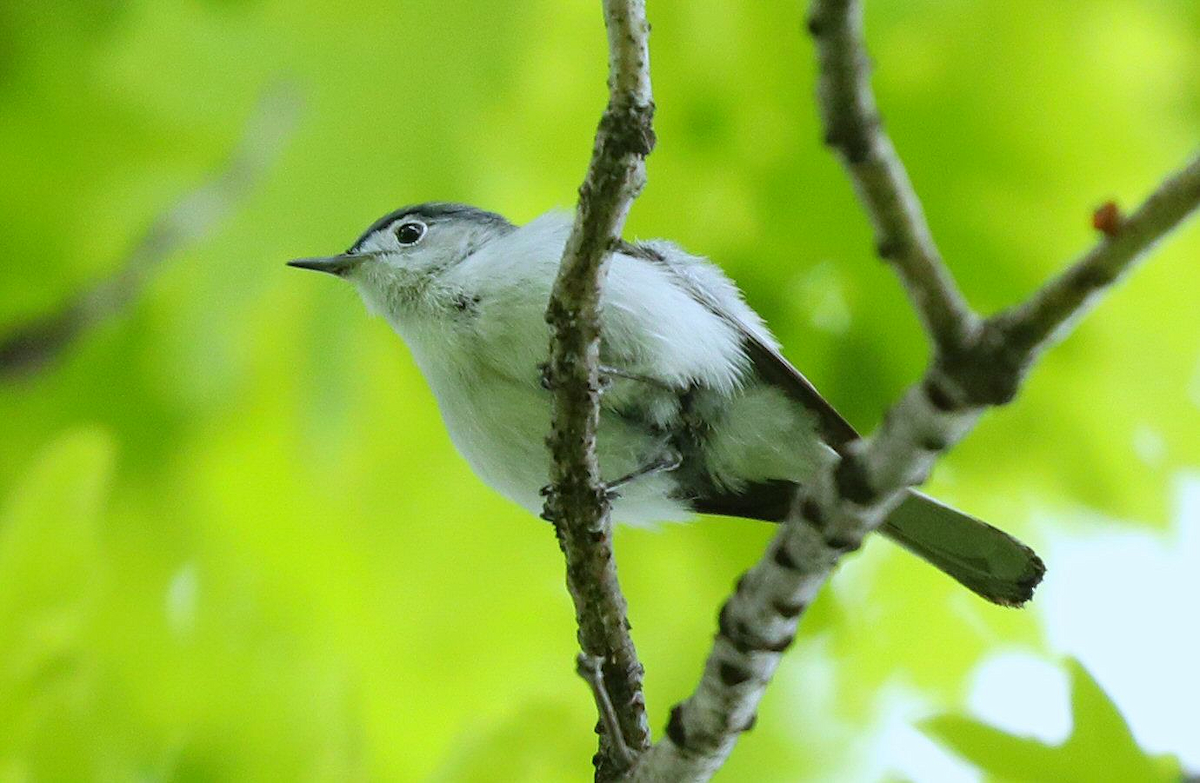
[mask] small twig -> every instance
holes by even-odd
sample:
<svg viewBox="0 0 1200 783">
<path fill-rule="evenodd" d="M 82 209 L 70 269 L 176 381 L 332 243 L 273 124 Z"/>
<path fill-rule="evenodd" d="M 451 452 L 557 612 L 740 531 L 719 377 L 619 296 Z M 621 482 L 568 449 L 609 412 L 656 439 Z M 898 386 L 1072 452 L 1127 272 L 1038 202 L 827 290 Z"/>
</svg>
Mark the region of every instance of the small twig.
<svg viewBox="0 0 1200 783">
<path fill-rule="evenodd" d="M 553 331 L 549 364 L 544 374 L 554 393 L 553 425 L 547 442 L 552 456 L 551 481 L 543 515 L 553 521 L 567 562 L 567 584 L 575 606 L 580 647 L 589 658 L 603 660 L 603 685 L 622 737 L 603 732 L 596 760 L 598 780 L 616 778 L 626 766 L 616 749 L 622 742 L 632 754 L 649 747 L 650 737 L 642 690 L 642 670 L 628 627 L 626 602 L 618 584 L 612 546 L 608 495 L 601 481 L 594 449 L 599 417 L 600 292 L 613 243 L 619 238 L 628 210 L 645 182 L 644 159 L 653 148 L 653 107 L 648 64 L 648 27 L 643 0 L 603 0 L 609 48 L 609 101 L 598 126 L 591 163 L 580 191 L 575 219 L 545 316 Z"/>
<path fill-rule="evenodd" d="M 723 765 L 740 733 L 753 725 L 757 707 L 781 658 L 792 643 L 801 617 L 844 555 L 857 549 L 866 535 L 877 529 L 908 488 L 924 481 L 937 458 L 967 434 L 988 407 L 1010 401 L 1039 353 L 1159 240 L 1200 206 L 1200 156 L 1159 186 L 1146 202 L 1061 277 L 1049 283 L 1025 304 L 980 324 L 963 306 L 949 274 L 923 238 L 927 234 L 916 198 L 909 188 L 886 137 L 869 130 L 864 153 L 845 152 L 865 205 L 885 235 L 900 237 L 900 252 L 889 252 L 938 350 L 922 381 L 908 390 L 869 438 L 851 443 L 833 464 L 817 472 L 760 561 L 745 574 L 719 613 L 718 632 L 696 692 L 672 710 L 665 738 L 641 755 L 629 777 L 637 781 L 704 781 Z M 840 38 L 835 44 L 820 44 L 822 99 L 831 136 L 841 147 L 846 143 L 837 128 L 854 127 L 875 105 L 860 69 L 864 59 L 856 0 L 814 0 L 813 31 L 819 40 L 828 34 Z M 900 199 L 885 209 L 888 191 Z M 1017 603 L 1031 585 L 1018 585 Z M 829 46 L 844 50 L 830 57 Z"/>
<path fill-rule="evenodd" d="M 605 687 L 601 659 L 580 652 L 577 657 L 576 671 L 590 686 L 604 730 L 612 742 L 613 752 L 620 764 L 619 772 L 629 769 L 632 765 L 634 756 L 625 742 L 618 718 Z"/>
<path fill-rule="evenodd" d="M 871 63 L 863 45 L 861 0 L 820 0 L 813 3 L 808 27 L 815 41 L 819 65 L 818 103 L 824 124 L 826 143 L 837 149 L 874 228 L 877 254 L 894 265 L 926 330 L 939 348 L 957 346 L 969 338 L 978 322 L 943 263 L 911 181 L 883 125 L 870 84 Z"/>
<path fill-rule="evenodd" d="M 1001 331 L 1005 340 L 1026 351 L 1053 340 L 1063 325 L 1087 312 L 1097 299 L 1097 294 L 1117 281 L 1162 237 L 1187 217 L 1200 201 L 1200 153 L 1190 163 L 1170 177 L 1132 214 L 1122 217 L 1118 211 L 1100 227 L 1107 239 L 1096 245 L 1058 277 L 1047 284 L 1026 302 L 991 319 L 995 327 Z"/>
<path fill-rule="evenodd" d="M 154 271 L 176 251 L 210 233 L 270 167 L 294 125 L 300 100 L 290 87 L 277 86 L 264 93 L 227 163 L 204 184 L 183 196 L 176 205 L 158 215 L 110 277 L 77 294 L 54 311 L 12 326 L 0 335 L 0 381 L 26 377 L 49 365 L 86 332 L 121 313 L 137 297 Z"/>
</svg>

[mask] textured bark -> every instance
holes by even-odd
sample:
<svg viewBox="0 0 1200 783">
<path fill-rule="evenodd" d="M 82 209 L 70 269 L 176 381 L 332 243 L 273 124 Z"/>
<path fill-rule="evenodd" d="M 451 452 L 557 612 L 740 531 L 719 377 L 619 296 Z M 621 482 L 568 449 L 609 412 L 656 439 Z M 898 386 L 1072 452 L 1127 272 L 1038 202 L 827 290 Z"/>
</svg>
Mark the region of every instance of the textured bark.
<svg viewBox="0 0 1200 783">
<path fill-rule="evenodd" d="M 810 28 L 816 40 L 821 72 L 819 98 L 829 141 L 839 151 L 875 228 L 880 254 L 894 265 L 934 345 L 934 357 L 922 380 L 907 391 L 874 434 L 850 444 L 843 455 L 807 487 L 763 556 L 743 577 L 720 611 L 717 635 L 695 693 L 673 709 L 665 736 L 641 756 L 628 778 L 638 781 L 703 781 L 723 765 L 741 732 L 753 726 L 757 707 L 806 610 L 843 555 L 858 549 L 864 537 L 876 530 L 907 488 L 924 482 L 937 458 L 969 432 L 987 407 L 1011 401 L 1035 358 L 1162 237 L 1195 211 L 1200 203 L 1200 156 L 1169 178 L 1127 219 L 1104 218 L 1103 239 L 1062 275 L 1046 285 L 1024 304 L 982 321 L 965 304 L 934 246 L 918 200 L 879 121 L 867 79 L 859 0 L 814 0 Z"/>
<path fill-rule="evenodd" d="M 644 160 L 654 146 L 648 54 L 648 25 L 643 2 L 632 0 L 604 0 L 609 47 L 609 101 L 598 126 L 590 167 L 581 187 L 575 219 L 545 317 L 553 329 L 547 378 L 554 391 L 554 418 L 548 443 L 553 462 L 544 515 L 554 523 L 567 565 L 567 585 L 575 605 L 579 644 L 586 658 L 601 661 L 601 687 L 595 690 L 602 718 L 610 709 L 624 738 L 614 743 L 602 719 L 600 750 L 595 759 L 597 779 L 614 779 L 628 767 L 628 753 L 636 754 L 651 744 L 642 691 L 642 669 L 629 630 L 625 600 L 619 588 L 613 555 L 608 496 L 600 478 L 594 449 L 599 415 L 599 300 L 609 254 L 619 237 L 630 206 L 645 183 Z"/>
<path fill-rule="evenodd" d="M 871 61 L 862 45 L 862 17 L 860 0 L 823 0 L 812 4 L 808 28 L 815 41 L 819 68 L 817 95 L 827 144 L 838 150 L 874 230 L 877 253 L 895 267 L 927 331 L 936 339 L 954 345 L 966 339 L 977 322 L 944 264 L 927 224 L 921 204 L 889 136 L 885 133 L 870 84 Z"/>
</svg>

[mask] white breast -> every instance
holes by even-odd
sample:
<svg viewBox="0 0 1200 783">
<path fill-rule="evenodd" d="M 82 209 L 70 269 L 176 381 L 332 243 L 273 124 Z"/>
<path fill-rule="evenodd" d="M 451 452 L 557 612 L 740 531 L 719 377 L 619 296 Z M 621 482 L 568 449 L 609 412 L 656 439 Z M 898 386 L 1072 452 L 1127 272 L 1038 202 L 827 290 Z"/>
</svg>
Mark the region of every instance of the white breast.
<svg viewBox="0 0 1200 783">
<path fill-rule="evenodd" d="M 549 335 L 543 316 L 570 222 L 561 215 L 549 215 L 490 243 L 443 274 L 438 284 L 468 293 L 476 306 L 471 313 L 413 312 L 390 314 L 389 319 L 410 348 L 435 395 L 452 441 L 484 483 L 535 514 L 542 509 L 540 489 L 549 483 L 549 456 L 544 439 L 550 430 L 551 396 L 540 384 L 539 364 L 545 361 Z M 703 388 L 712 391 L 712 451 L 708 468 L 716 484 L 728 487 L 761 477 L 790 477 L 811 469 L 814 437 L 810 423 L 781 396 L 754 392 L 738 328 L 713 312 L 713 303 L 768 340 L 760 320 L 741 300 L 736 288 L 704 259 L 689 256 L 671 245 L 659 244 L 664 261 L 617 254 L 611 261 L 602 307 L 604 361 L 677 388 Z M 602 416 L 597 448 L 603 480 L 610 482 L 664 456 L 669 439 L 662 431 L 607 411 Z M 676 489 L 676 474 L 664 473 L 642 478 L 621 488 L 613 509 L 615 520 L 634 524 L 687 518 L 691 515 Z M 669 427 L 679 408 L 672 397 L 659 424 Z M 621 391 L 613 390 L 605 402 L 620 409 Z"/>
</svg>

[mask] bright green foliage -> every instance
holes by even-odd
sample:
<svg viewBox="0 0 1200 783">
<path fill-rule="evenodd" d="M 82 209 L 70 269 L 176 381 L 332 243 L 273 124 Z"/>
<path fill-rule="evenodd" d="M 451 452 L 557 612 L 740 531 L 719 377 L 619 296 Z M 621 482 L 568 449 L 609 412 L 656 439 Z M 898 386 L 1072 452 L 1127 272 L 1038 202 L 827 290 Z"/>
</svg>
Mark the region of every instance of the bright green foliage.
<svg viewBox="0 0 1200 783">
<path fill-rule="evenodd" d="M 23 758 L 8 758 L 4 774 L 33 772 L 69 776 L 79 760 L 63 756 L 60 737 L 82 731 L 95 731 L 102 717 L 90 708 L 98 660 L 95 644 L 97 639 L 96 608 L 104 592 L 105 564 L 100 552 L 98 525 L 112 474 L 113 444 L 104 431 L 77 431 L 56 440 L 39 455 L 0 513 L 0 664 L 0 724 L 9 728 L 8 743 L 19 742 L 28 752 Z"/>
<path fill-rule="evenodd" d="M 296 83 L 307 108 L 278 162 L 225 225 L 168 260 L 128 312 L 88 335 L 42 376 L 0 389 L 0 780 L 584 780 L 589 770 L 595 712 L 573 670 L 574 630 L 559 554 L 549 527 L 494 496 L 454 454 L 429 391 L 400 341 L 343 284 L 283 267 L 286 259 L 341 250 L 375 217 L 404 203 L 436 199 L 468 201 L 524 221 L 553 206 L 572 206 L 605 96 L 605 39 L 596 2 L 413 0 L 0 0 L 0 328 L 42 311 L 112 269 L 156 214 L 221 163 L 263 89 L 283 78 Z M 947 259 L 970 299 L 986 312 L 1017 300 L 1094 240 L 1089 211 L 1109 197 L 1129 206 L 1193 151 L 1200 133 L 1200 6 L 1193 0 L 1009 0 L 989 3 L 867 0 L 867 23 L 879 100 Z M 628 236 L 666 236 L 719 261 L 773 326 L 789 355 L 858 427 L 869 429 L 924 365 L 927 346 L 891 272 L 873 256 L 867 223 L 837 162 L 821 144 L 812 92 L 813 56 L 798 3 L 649 0 L 659 140 Z M 1165 528 L 1167 487 L 1179 470 L 1200 465 L 1199 230 L 1194 224 L 1172 240 L 1038 368 L 1018 402 L 991 415 L 940 467 L 929 490 L 1038 544 L 1083 507 Z M 811 613 L 724 781 L 858 780 L 883 693 L 903 687 L 936 712 L 958 707 L 969 671 L 995 648 L 1042 649 L 1037 613 L 991 608 L 880 539 L 849 561 Z M 617 545 L 656 733 L 698 677 L 720 602 L 772 533 L 765 524 L 711 519 L 696 525 L 619 531 Z"/>
<path fill-rule="evenodd" d="M 1063 744 L 1054 746 L 1026 737 L 1014 736 L 968 717 L 949 715 L 929 720 L 923 726 L 927 732 L 998 780 L 1025 783 L 1092 783 L 1105 780 L 1174 783 L 1181 775 L 1178 760 L 1170 756 L 1150 756 L 1137 745 L 1124 718 L 1101 687 L 1077 660 L 1068 661 L 1072 691 L 1073 733 Z"/>
</svg>

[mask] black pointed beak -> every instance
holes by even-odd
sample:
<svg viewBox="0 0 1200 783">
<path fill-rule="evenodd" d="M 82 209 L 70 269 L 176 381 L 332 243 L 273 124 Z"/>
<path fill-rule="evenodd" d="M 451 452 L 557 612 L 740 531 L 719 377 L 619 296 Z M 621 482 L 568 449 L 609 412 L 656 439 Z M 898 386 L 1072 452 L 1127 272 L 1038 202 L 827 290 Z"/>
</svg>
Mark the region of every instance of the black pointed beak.
<svg viewBox="0 0 1200 783">
<path fill-rule="evenodd" d="M 334 256 L 293 259 L 286 264 L 289 266 L 323 272 L 335 275 L 340 277 L 345 275 L 365 259 L 369 254 L 353 254 L 347 253 Z"/>
</svg>

